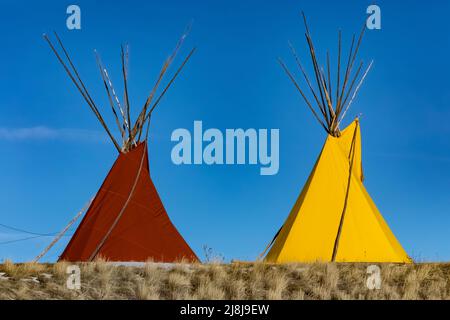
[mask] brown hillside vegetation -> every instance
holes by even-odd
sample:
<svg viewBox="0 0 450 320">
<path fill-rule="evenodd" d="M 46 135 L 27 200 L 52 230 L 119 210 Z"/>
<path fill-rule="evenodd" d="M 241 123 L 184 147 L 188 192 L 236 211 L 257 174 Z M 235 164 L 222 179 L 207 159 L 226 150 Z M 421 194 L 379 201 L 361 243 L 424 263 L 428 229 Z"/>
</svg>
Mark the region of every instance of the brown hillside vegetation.
<svg viewBox="0 0 450 320">
<path fill-rule="evenodd" d="M 180 263 L 168 265 L 153 263 L 147 263 L 140 267 L 113 265 L 102 261 L 80 264 L 81 274 L 81 290 L 68 290 L 66 284 L 67 278 L 66 269 L 69 263 L 43 264 L 14 264 L 7 260 L 0 268 L 0 299 L 450 299 L 450 264 L 381 264 L 381 288 L 377 290 L 369 290 L 366 285 L 368 264 L 290 264 L 276 265 L 260 263 L 242 264 L 192 264 Z"/>
</svg>

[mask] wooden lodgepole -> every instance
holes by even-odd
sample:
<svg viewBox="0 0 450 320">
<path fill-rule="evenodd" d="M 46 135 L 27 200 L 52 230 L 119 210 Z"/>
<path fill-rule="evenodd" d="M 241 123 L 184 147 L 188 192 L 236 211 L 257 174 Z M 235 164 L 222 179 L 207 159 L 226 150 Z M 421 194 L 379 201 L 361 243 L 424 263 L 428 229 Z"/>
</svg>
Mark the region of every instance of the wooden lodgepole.
<svg viewBox="0 0 450 320">
<path fill-rule="evenodd" d="M 55 245 L 68 230 L 79 218 L 88 208 L 92 202 L 94 198 L 92 198 L 77 214 L 61 232 L 57 234 L 53 241 L 31 262 L 36 263 Z"/>
</svg>

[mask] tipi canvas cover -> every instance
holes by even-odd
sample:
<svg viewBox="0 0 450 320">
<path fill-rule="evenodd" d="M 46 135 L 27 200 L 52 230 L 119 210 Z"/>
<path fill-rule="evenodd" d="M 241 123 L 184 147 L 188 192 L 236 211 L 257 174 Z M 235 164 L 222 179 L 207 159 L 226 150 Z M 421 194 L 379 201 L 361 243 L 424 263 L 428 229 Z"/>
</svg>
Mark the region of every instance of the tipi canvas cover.
<svg viewBox="0 0 450 320">
<path fill-rule="evenodd" d="M 97 258 L 120 262 L 144 262 L 150 260 L 157 262 L 198 261 L 196 256 L 169 219 L 160 198 L 150 177 L 148 157 L 148 135 L 152 113 L 195 50 L 193 48 L 162 90 L 158 90 L 168 69 L 180 48 L 189 30 L 188 29 L 178 42 L 173 52 L 164 62 L 156 81 L 136 119 L 132 122 L 132 118 L 128 88 L 128 47 L 122 47 L 121 54 L 123 84 L 124 92 L 122 102 L 116 93 L 110 76 L 97 53 L 97 62 L 100 73 L 120 136 L 119 140 L 107 125 L 99 109 L 87 89 L 59 37 L 55 34 L 62 53 L 58 52 L 48 36 L 43 36 L 61 64 L 103 127 L 119 153 L 118 157 L 108 175 L 89 206 L 85 215 L 61 256 L 59 260 L 74 261 L 91 261 Z M 38 261 L 70 227 L 82 213 L 81 211 L 43 252 L 34 261 Z"/>
<path fill-rule="evenodd" d="M 279 263 L 290 262 L 335 261 L 340 262 L 410 262 L 409 258 L 389 228 L 363 185 L 363 175 L 361 159 L 361 142 L 359 121 L 357 119 L 341 132 L 341 137 L 328 136 L 312 172 L 295 204 L 266 257 L 266 261 Z"/>
<path fill-rule="evenodd" d="M 61 256 L 59 260 L 72 261 L 88 261 L 95 257 L 101 257 L 110 261 L 145 261 L 150 259 L 154 261 L 165 262 L 178 261 L 184 259 L 188 261 L 196 261 L 197 257 L 178 232 L 168 217 L 157 191 L 150 177 L 146 142 L 143 142 L 129 152 L 120 154 L 98 192 L 75 233 Z"/>
<path fill-rule="evenodd" d="M 303 18 L 306 30 L 305 35 L 314 72 L 315 86 L 308 75 L 294 47 L 290 45 L 297 66 L 311 94 L 307 95 L 281 58 L 280 64 L 298 91 L 315 118 L 327 133 L 327 137 L 319 157 L 303 189 L 287 219 L 262 255 L 269 250 L 265 257 L 265 261 L 278 263 L 293 262 L 337 261 L 342 262 L 399 262 L 406 263 L 411 261 L 389 228 L 363 185 L 363 174 L 361 158 L 361 139 L 359 119 L 354 120 L 347 128 L 341 130 L 340 125 L 359 90 L 372 65 L 371 61 L 362 73 L 364 62 L 355 63 L 366 26 L 365 23 L 358 38 L 353 36 L 348 56 L 343 59 L 341 33 L 338 33 L 338 51 L 336 65 L 336 76 L 332 78 L 332 61 L 327 51 L 326 64 L 322 67 L 319 62 L 317 51 L 313 43 L 304 13 Z"/>
</svg>

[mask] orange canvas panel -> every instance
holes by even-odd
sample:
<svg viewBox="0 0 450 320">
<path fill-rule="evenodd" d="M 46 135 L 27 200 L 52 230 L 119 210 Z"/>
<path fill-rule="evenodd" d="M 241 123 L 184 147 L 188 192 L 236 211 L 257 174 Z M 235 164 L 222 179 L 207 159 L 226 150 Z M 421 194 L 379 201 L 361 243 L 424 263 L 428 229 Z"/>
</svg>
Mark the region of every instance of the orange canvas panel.
<svg viewBox="0 0 450 320">
<path fill-rule="evenodd" d="M 170 221 L 155 187 L 150 177 L 146 142 L 142 142 L 135 148 L 127 153 L 121 153 L 118 157 L 72 238 L 61 256 L 59 260 L 72 261 L 88 261 L 94 256 L 103 258 L 109 261 L 144 261 L 151 260 L 161 262 L 174 262 L 182 259 L 193 262 L 198 261 L 197 257 Z M 117 223 L 113 225 L 117 218 Z"/>
</svg>

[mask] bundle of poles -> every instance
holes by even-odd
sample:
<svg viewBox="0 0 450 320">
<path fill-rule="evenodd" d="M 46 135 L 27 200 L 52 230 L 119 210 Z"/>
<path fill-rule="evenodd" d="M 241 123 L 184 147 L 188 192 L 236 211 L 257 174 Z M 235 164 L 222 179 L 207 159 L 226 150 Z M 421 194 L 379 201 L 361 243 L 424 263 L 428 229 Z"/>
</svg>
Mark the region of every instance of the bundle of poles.
<svg viewBox="0 0 450 320">
<path fill-rule="evenodd" d="M 75 85 L 90 108 L 106 132 L 116 148 L 120 152 L 125 153 L 134 148 L 140 142 L 147 139 L 152 114 L 167 91 L 180 73 L 187 62 L 195 51 L 195 48 L 192 49 L 172 76 L 158 96 L 157 93 L 170 66 L 174 60 L 189 32 L 191 26 L 189 25 L 177 43 L 172 53 L 164 62 L 156 81 L 134 123 L 132 122 L 130 108 L 130 101 L 128 89 L 128 69 L 129 53 L 128 46 L 121 46 L 121 61 L 124 93 L 123 94 L 123 102 L 120 101 L 109 74 L 96 50 L 94 50 L 98 67 L 100 71 L 101 78 L 105 87 L 108 99 L 121 139 L 121 145 L 117 140 L 105 121 L 99 109 L 90 94 L 80 76 L 68 52 L 56 32 L 54 34 L 62 53 L 61 55 L 45 33 L 43 36 L 70 78 Z M 147 128 L 144 135 L 144 127 Z"/>
<path fill-rule="evenodd" d="M 331 90 L 333 86 L 331 74 L 330 55 L 328 50 L 326 56 L 326 67 L 320 65 L 318 58 L 309 29 L 305 14 L 301 12 L 306 32 L 305 35 L 314 72 L 315 82 L 315 86 L 310 80 L 293 45 L 289 43 L 290 49 L 295 60 L 314 99 L 315 104 L 312 103 L 300 86 L 298 82 L 281 58 L 278 59 L 282 67 L 304 100 L 316 119 L 325 130 L 329 134 L 336 137 L 340 136 L 340 132 L 339 127 L 341 122 L 354 100 L 360 88 L 372 66 L 373 61 L 371 61 L 361 76 L 364 64 L 361 60 L 355 72 L 355 63 L 362 40 L 366 26 L 365 23 L 356 42 L 356 35 L 353 35 L 344 74 L 342 77 L 341 70 L 342 40 L 341 30 L 338 33 L 338 54 L 337 61 L 335 91 Z"/>
</svg>

